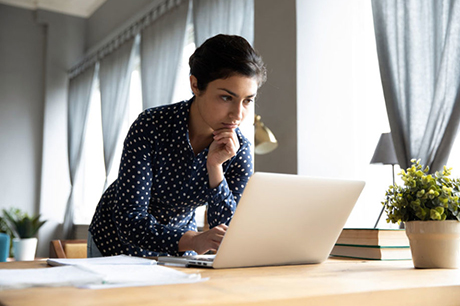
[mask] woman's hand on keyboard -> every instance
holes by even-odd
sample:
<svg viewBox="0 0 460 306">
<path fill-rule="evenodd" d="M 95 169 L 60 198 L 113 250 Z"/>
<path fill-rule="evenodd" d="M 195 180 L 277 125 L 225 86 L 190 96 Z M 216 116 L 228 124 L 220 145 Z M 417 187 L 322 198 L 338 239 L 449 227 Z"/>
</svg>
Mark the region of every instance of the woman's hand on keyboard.
<svg viewBox="0 0 460 306">
<path fill-rule="evenodd" d="M 207 231 L 203 232 L 199 232 L 189 231 L 185 233 L 182 237 L 179 242 L 179 252 L 193 250 L 199 254 L 203 254 L 209 251 L 217 251 L 223 238 L 228 226 L 224 224 L 220 224 Z"/>
</svg>

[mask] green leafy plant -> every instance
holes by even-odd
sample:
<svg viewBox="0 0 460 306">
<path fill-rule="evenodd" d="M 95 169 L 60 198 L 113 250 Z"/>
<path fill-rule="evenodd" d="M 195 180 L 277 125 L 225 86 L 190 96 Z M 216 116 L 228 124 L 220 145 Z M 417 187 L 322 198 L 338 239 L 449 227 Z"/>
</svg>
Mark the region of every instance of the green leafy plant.
<svg viewBox="0 0 460 306">
<path fill-rule="evenodd" d="M 31 238 L 35 236 L 40 228 L 46 221 L 39 221 L 40 215 L 32 216 L 32 217 L 18 209 L 11 209 L 8 211 L 4 209 L 3 212 L 5 219 L 9 224 L 9 228 L 14 235 L 19 238 Z"/>
<path fill-rule="evenodd" d="M 4 218 L 0 216 L 0 233 L 3 233 L 10 234 L 10 231 L 7 223 Z"/>
<path fill-rule="evenodd" d="M 434 175 L 429 173 L 429 168 L 421 165 L 419 160 L 411 160 L 412 164 L 406 171 L 402 170 L 400 174 L 405 186 L 391 185 L 386 193 L 386 200 L 382 203 L 388 216 L 387 222 L 398 223 L 402 221 L 426 220 L 456 220 L 460 221 L 460 180 L 451 178 L 450 177 L 452 169 L 445 166 L 442 172 L 436 172 Z"/>
</svg>

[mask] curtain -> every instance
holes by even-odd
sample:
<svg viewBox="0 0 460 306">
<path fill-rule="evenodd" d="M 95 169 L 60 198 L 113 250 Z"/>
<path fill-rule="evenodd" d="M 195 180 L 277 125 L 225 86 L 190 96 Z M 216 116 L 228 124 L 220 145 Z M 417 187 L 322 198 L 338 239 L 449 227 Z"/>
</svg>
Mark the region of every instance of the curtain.
<svg viewBox="0 0 460 306">
<path fill-rule="evenodd" d="M 75 183 L 76 174 L 80 164 L 83 145 L 83 139 L 85 132 L 86 123 L 88 111 L 95 74 L 95 65 L 85 71 L 69 81 L 68 114 L 68 152 L 71 190 L 67 204 L 64 218 L 63 229 L 64 238 L 71 238 L 73 226 L 73 194 Z"/>
<path fill-rule="evenodd" d="M 460 78 L 460 11 L 460 1 L 450 0 L 373 0 L 372 4 L 377 47 L 381 77 L 389 121 L 396 152 L 401 168 L 407 168 L 412 158 L 419 159 L 433 171 L 440 170 L 447 161 L 457 130 L 460 118 L 460 100 L 459 96 Z"/>
<path fill-rule="evenodd" d="M 99 75 L 99 79 L 101 98 L 101 108 L 104 156 L 106 175 L 104 190 L 106 189 L 108 184 L 107 177 L 112 165 L 117 144 L 120 132 L 125 116 L 128 103 L 128 97 L 130 85 L 131 75 L 136 54 L 135 39 L 131 38 L 106 57 L 100 61 Z"/>
<path fill-rule="evenodd" d="M 172 103 L 174 87 L 178 70 L 178 66 L 182 53 L 184 47 L 189 1 L 183 1 L 179 5 L 171 9 L 153 22 L 141 32 L 141 70 L 143 103 L 144 109 L 156 106 Z"/>
<path fill-rule="evenodd" d="M 193 19 L 195 35 L 195 43 L 198 48 L 206 39 L 219 34 L 238 35 L 244 37 L 252 46 L 254 39 L 254 0 L 193 0 Z"/>
</svg>

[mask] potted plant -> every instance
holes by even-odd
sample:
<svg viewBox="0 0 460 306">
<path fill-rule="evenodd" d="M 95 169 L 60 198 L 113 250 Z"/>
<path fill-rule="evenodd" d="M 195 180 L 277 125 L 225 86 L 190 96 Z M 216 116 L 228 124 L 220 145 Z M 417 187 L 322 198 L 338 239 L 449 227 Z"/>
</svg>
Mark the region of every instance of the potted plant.
<svg viewBox="0 0 460 306">
<path fill-rule="evenodd" d="M 15 238 L 13 238 L 13 252 L 15 260 L 21 261 L 26 260 L 34 260 L 37 246 L 37 240 L 36 235 L 40 227 L 47 221 L 39 221 L 40 215 L 34 216 L 30 216 L 18 209 L 12 209 L 9 211 L 3 209 L 3 213 Z"/>
<path fill-rule="evenodd" d="M 406 171 L 402 170 L 400 174 L 405 186 L 391 185 L 386 193 L 386 198 L 383 204 L 388 217 L 387 222 L 397 223 L 404 222 L 409 240 L 415 268 L 460 268 L 460 180 L 450 177 L 452 171 L 445 166 L 442 172 L 437 172 L 433 175 L 429 173 L 429 168 L 421 165 L 419 160 L 412 160 L 412 165 Z"/>
</svg>

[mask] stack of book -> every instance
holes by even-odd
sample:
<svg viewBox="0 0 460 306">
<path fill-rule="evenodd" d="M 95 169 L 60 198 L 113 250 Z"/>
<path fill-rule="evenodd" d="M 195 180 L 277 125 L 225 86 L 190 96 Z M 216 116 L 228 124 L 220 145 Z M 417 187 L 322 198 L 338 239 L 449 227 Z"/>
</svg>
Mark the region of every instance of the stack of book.
<svg viewBox="0 0 460 306">
<path fill-rule="evenodd" d="M 343 230 L 331 252 L 331 256 L 347 257 L 352 258 L 382 260 L 411 260 L 411 253 L 408 239 L 404 229 L 355 229 L 349 228 Z"/>
</svg>

